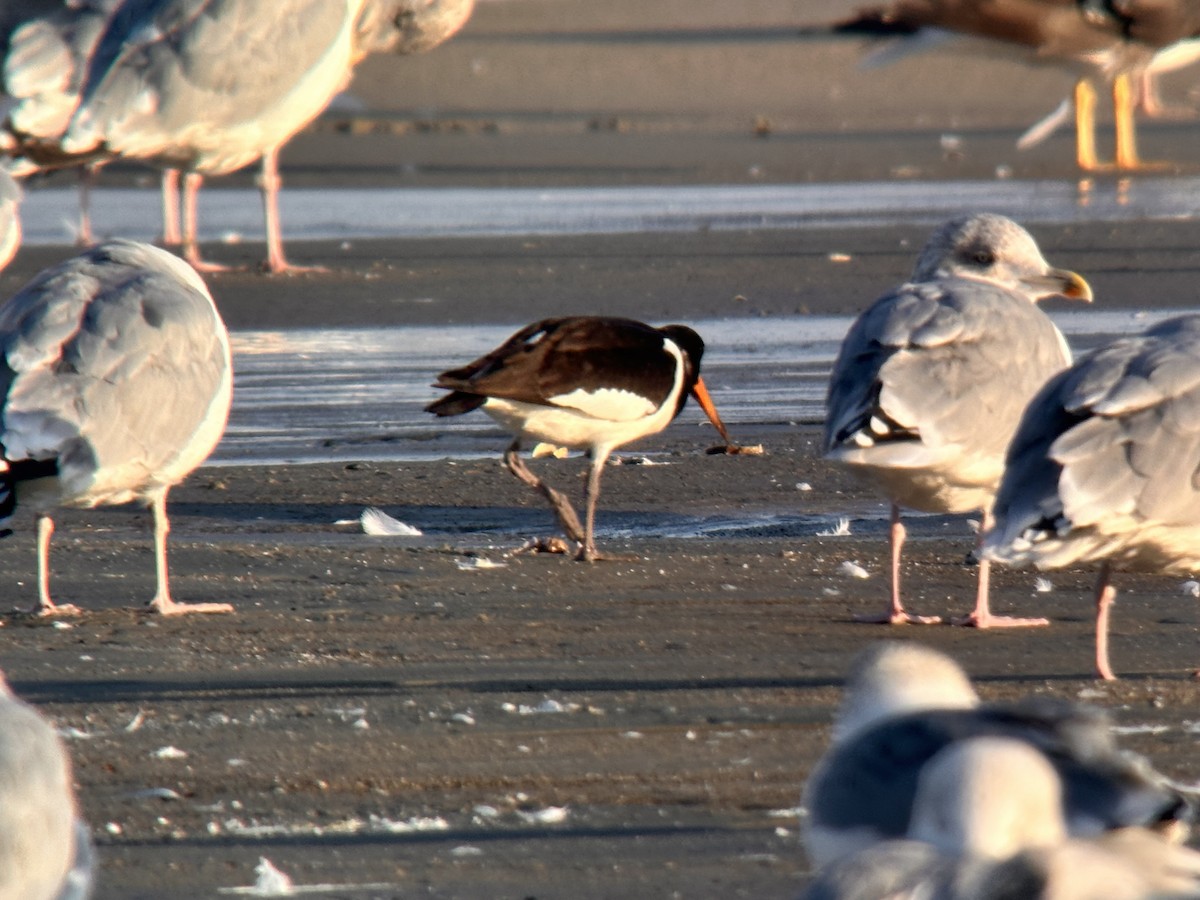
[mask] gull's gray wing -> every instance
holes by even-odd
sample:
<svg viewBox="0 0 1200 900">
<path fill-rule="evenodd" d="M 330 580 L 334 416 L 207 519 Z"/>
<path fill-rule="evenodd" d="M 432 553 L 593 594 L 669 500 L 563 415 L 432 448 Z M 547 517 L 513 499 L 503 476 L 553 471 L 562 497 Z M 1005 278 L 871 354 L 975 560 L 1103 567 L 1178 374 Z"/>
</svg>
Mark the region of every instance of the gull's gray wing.
<svg viewBox="0 0 1200 900">
<path fill-rule="evenodd" d="M 1055 565 L 1070 561 L 1112 557 L 1116 563 L 1136 563 L 1143 554 L 1156 566 L 1190 568 L 1200 556 L 1200 360 L 1200 315 L 1170 319 L 1137 336 L 1121 339 L 1084 357 L 1077 365 L 1050 381 L 1029 406 L 1009 451 L 1006 472 L 996 500 L 996 525 L 986 543 L 989 552 L 1005 560 Z"/>
<path fill-rule="evenodd" d="M 5 461 L 55 460 L 65 500 L 87 504 L 131 499 L 177 481 L 209 453 L 219 437 L 228 408 L 231 375 L 226 331 L 202 282 L 185 263 L 159 249 L 128 241 L 111 241 L 44 272 L 0 309 L 0 442 Z"/>
<path fill-rule="evenodd" d="M 353 22 L 349 3 L 324 0 L 130 0 L 112 20 L 95 53 L 79 109 L 69 131 L 69 147 L 76 152 L 101 143 L 109 152 L 142 158 L 156 157 L 190 165 L 199 145 L 220 158 L 226 171 L 253 160 L 265 149 L 282 144 L 307 118 L 310 105 L 318 112 L 348 76 Z M 205 136 L 217 133 L 228 146 L 219 150 L 207 146 Z M 304 115 L 291 115 L 293 108 L 303 108 Z"/>
<path fill-rule="evenodd" d="M 835 364 L 828 392 L 825 448 L 850 461 L 888 460 L 892 464 L 919 465 L 928 458 L 955 448 L 968 448 L 972 454 L 1001 456 L 1028 398 L 1052 375 L 1070 362 L 1065 343 L 1050 319 L 1028 300 L 993 284 L 962 278 L 904 286 L 876 302 L 851 327 Z M 858 434 L 868 435 L 873 446 L 857 446 Z"/>
</svg>

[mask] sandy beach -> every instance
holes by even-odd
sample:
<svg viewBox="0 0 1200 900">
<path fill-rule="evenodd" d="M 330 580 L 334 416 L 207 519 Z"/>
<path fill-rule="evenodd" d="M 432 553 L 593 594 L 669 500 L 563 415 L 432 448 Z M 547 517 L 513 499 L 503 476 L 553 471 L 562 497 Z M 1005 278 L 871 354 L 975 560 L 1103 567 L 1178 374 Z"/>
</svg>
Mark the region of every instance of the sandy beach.
<svg viewBox="0 0 1200 900">
<path fill-rule="evenodd" d="M 83 809 L 99 847 L 98 898 L 213 898 L 254 884 L 260 857 L 329 898 L 796 897 L 810 875 L 798 833 L 800 788 L 827 740 L 847 661 L 870 640 L 923 639 L 959 658 L 989 700 L 1042 693 L 1097 702 L 1130 730 L 1121 739 L 1178 780 L 1193 783 L 1199 702 L 1196 602 L 1174 577 L 1121 575 L 1112 633 L 1115 685 L 1091 679 L 1093 571 L 1054 572 L 1041 592 L 1031 572 L 993 573 L 997 610 L 1051 618 L 1050 628 L 991 634 L 945 627 L 885 629 L 853 624 L 852 616 L 884 602 L 886 554 L 885 504 L 819 458 L 814 424 L 741 424 L 734 437 L 766 448 L 763 457 L 707 456 L 713 429 L 677 426 L 636 446 L 664 464 L 609 467 L 599 517 L 601 546 L 629 558 L 586 566 L 558 556 L 513 553 L 526 539 L 552 532 L 550 513 L 500 466 L 501 434 L 489 459 L 203 467 L 171 494 L 173 592 L 179 600 L 233 602 L 233 615 L 163 621 L 138 609 L 154 588 L 148 512 L 123 508 L 62 514 L 54 552 L 54 594 L 88 611 L 61 624 L 4 617 L 2 665 L 18 695 L 38 705 L 67 734 Z M 287 186 L 458 187 L 835 182 L 989 179 L 1077 181 L 1069 131 L 1024 154 L 1014 139 L 1067 94 L 1070 72 L 948 50 L 896 63 L 887 74 L 859 69 L 862 41 L 815 37 L 804 29 L 848 10 L 843 2 L 592 4 L 580 0 L 487 0 L 458 39 L 426 57 L 368 59 L 344 102 L 289 145 L 282 159 Z M 496 323 L 515 327 L 545 315 L 601 313 L 661 321 L 854 313 L 909 272 L 924 225 L 291 243 L 293 260 L 329 266 L 330 273 L 268 279 L 252 269 L 263 248 L 254 235 L 204 248 L 212 258 L 248 268 L 208 279 L 231 330 Z M 1085 274 L 1106 309 L 1197 309 L 1200 222 L 1147 216 L 1119 222 L 1029 223 L 1049 259 Z M 973 535 L 963 517 L 913 518 L 905 581 L 914 611 L 964 613 L 974 598 Z M 1198 171 L 1196 120 L 1153 120 L 1141 131 L 1146 156 L 1174 161 L 1167 174 L 1187 178 Z M 36 569 L 31 518 L 0 545 L 0 579 L 10 606 L 32 604 Z M 71 248 L 26 247 L 0 278 L 5 297 Z M 353 521 L 371 505 L 423 530 L 422 538 L 367 538 Z M 581 493 L 584 460 L 536 462 L 556 483 Z M 153 174 L 113 165 L 105 185 L 151 184 Z M 695 534 L 633 539 L 648 525 L 695 523 Z M 1184 71 L 1165 84 L 1171 98 L 1186 103 L 1197 80 Z M 818 534 L 844 515 L 849 536 Z M 867 580 L 844 575 L 847 560 L 866 568 Z M 70 185 L 62 172 L 28 189 Z M 252 172 L 213 185 L 249 186 Z"/>
</svg>

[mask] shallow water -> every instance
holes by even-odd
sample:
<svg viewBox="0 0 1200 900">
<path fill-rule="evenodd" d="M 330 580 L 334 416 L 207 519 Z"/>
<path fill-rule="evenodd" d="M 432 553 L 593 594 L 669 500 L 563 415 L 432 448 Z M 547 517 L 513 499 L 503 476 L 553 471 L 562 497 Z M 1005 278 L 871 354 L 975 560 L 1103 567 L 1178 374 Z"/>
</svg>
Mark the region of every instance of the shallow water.
<svg viewBox="0 0 1200 900">
<path fill-rule="evenodd" d="M 217 464 L 261 464 L 357 460 L 387 461 L 492 456 L 500 451 L 507 440 L 484 413 L 437 421 L 422 409 L 440 393 L 429 386 L 438 372 L 481 355 L 509 336 L 511 326 L 440 326 L 240 332 L 233 334 L 236 373 L 234 406 L 227 432 L 210 463 Z M 733 427 L 740 423 L 776 424 L 821 422 L 828 373 L 851 318 L 812 316 L 703 320 L 692 323 L 705 338 L 704 378 L 724 419 Z M 1052 316 L 1077 351 L 1122 334 L 1140 331 L 1169 313 L 1089 310 L 1058 313 Z M 699 422 L 702 416 L 690 403 L 679 419 L 683 423 Z"/>
<path fill-rule="evenodd" d="M 988 209 L 1032 224 L 1193 218 L 1200 213 L 1200 177 L 1173 178 L 1061 181 L 899 181 L 859 183 L 565 188 L 388 188 L 286 189 L 279 197 L 288 240 L 603 233 L 933 224 L 966 210 Z M 240 188 L 202 191 L 200 203 L 200 236 L 203 241 L 262 239 L 262 212 L 257 192 Z M 92 198 L 93 219 L 107 233 L 147 241 L 156 239 L 162 214 L 155 189 L 96 189 Z M 22 206 L 24 242 L 31 245 L 60 244 L 73 239 L 79 201 L 74 188 L 30 189 Z"/>
</svg>

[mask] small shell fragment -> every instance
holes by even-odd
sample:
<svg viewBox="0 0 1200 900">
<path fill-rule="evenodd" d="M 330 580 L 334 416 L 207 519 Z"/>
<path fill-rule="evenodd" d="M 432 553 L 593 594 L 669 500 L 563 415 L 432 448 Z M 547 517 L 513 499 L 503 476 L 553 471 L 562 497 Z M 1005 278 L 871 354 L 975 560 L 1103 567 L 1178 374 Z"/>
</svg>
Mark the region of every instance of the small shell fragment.
<svg viewBox="0 0 1200 900">
<path fill-rule="evenodd" d="M 840 564 L 838 570 L 839 574 L 848 577 L 862 579 L 866 579 L 870 577 L 869 572 L 857 563 L 852 561 L 845 561 Z"/>
</svg>

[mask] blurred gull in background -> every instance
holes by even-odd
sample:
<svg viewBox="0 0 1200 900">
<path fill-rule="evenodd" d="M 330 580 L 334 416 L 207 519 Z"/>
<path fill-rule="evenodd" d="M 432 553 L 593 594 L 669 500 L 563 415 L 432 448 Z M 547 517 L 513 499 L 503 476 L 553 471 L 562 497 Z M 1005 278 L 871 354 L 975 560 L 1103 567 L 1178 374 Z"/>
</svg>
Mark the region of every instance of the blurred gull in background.
<svg viewBox="0 0 1200 900">
<path fill-rule="evenodd" d="M 66 126 L 42 139 L 12 148 L 40 168 L 99 163 L 118 157 L 141 161 L 167 171 L 185 171 L 181 236 L 185 258 L 202 270 L 221 268 L 202 261 L 196 242 L 196 198 L 203 176 L 227 174 L 262 158 L 261 182 L 267 238 L 266 268 L 273 273 L 296 270 L 284 255 L 278 208 L 278 154 L 283 145 L 324 110 L 332 98 L 349 82 L 355 64 L 370 52 L 412 53 L 430 49 L 453 35 L 468 20 L 475 0 L 282 0 L 269 4 L 243 0 L 126 0 L 118 6 L 92 48 L 83 80 L 62 76 L 55 112 L 79 100 Z M 173 237 L 175 180 L 169 174 L 164 183 L 164 234 Z M 69 61 L 79 62 L 82 40 L 61 48 L 51 72 L 65 70 Z M 45 73 L 45 65 L 30 70 Z"/>
<path fill-rule="evenodd" d="M 1027 131 L 1021 142 L 1025 147 L 1042 139 L 1061 122 L 1067 110 L 1074 108 L 1078 167 L 1086 171 L 1108 168 L 1099 161 L 1095 138 L 1096 81 L 1107 84 L 1112 95 L 1116 130 L 1115 167 L 1126 171 L 1147 167 L 1137 152 L 1134 109 L 1140 98 L 1152 110 L 1156 109 L 1151 80 L 1159 74 L 1200 60 L 1200 7 L 1192 0 L 892 0 L 884 5 L 863 9 L 858 15 L 835 26 L 839 31 L 909 35 L 899 52 L 921 50 L 950 33 L 985 40 L 988 46 L 974 45 L 984 53 L 1007 48 L 1031 63 L 1068 66 L 1078 73 L 1073 100 Z"/>
</svg>

